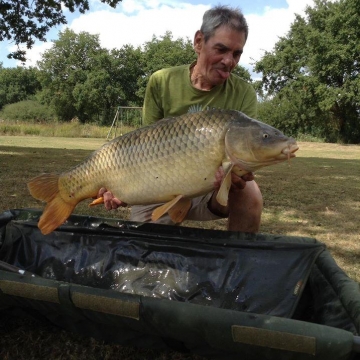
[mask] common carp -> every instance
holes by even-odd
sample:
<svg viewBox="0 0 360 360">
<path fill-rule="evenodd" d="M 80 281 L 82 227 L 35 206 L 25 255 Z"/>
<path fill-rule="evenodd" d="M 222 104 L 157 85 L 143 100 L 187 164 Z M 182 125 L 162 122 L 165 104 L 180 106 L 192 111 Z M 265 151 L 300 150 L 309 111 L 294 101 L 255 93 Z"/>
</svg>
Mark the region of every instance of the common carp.
<svg viewBox="0 0 360 360">
<path fill-rule="evenodd" d="M 33 198 L 48 202 L 39 221 L 38 226 L 43 234 L 48 234 L 65 222 L 79 202 L 88 198 L 95 198 L 100 188 L 104 187 L 112 192 L 120 200 L 130 205 L 160 203 L 166 203 L 153 211 L 153 221 L 168 212 L 174 222 L 182 222 L 191 204 L 191 198 L 210 192 L 214 189 L 215 175 L 219 167 L 223 166 L 225 175 L 216 198 L 220 204 L 226 205 L 231 182 L 231 171 L 240 176 L 248 172 L 253 172 L 262 167 L 278 163 L 295 156 L 298 147 L 295 140 L 287 137 L 280 131 L 255 119 L 250 118 L 241 112 L 233 110 L 207 110 L 161 120 L 152 125 L 135 130 L 112 140 L 93 153 L 82 163 L 71 169 L 60 174 L 43 174 L 29 181 L 28 187 Z"/>
</svg>

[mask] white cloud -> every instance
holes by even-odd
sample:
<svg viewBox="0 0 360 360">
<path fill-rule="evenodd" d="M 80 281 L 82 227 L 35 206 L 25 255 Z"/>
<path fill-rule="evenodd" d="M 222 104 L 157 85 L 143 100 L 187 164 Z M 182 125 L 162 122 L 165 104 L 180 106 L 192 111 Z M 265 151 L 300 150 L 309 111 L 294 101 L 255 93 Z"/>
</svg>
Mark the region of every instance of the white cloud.
<svg viewBox="0 0 360 360">
<path fill-rule="evenodd" d="M 20 49 L 22 49 L 26 51 L 26 56 L 28 60 L 26 61 L 25 66 L 28 67 L 34 67 L 37 65 L 37 61 L 41 60 L 42 54 L 47 50 L 51 48 L 53 44 L 51 41 L 47 41 L 49 42 L 43 42 L 33 46 L 31 49 L 26 49 L 26 46 L 20 46 Z M 17 46 L 16 45 L 12 45 L 7 48 L 8 52 L 13 52 L 17 50 Z M 20 60 L 17 64 L 18 66 L 22 66 L 23 64 Z"/>
<path fill-rule="evenodd" d="M 314 0 L 287 0 L 288 8 L 274 9 L 275 8 L 266 7 L 264 13 L 260 15 L 256 14 L 251 14 L 245 15 L 249 25 L 249 35 L 245 50 L 241 60 L 243 64 L 248 65 L 259 60 L 263 56 L 265 51 L 270 51 L 274 48 L 275 44 L 279 39 L 279 37 L 284 36 L 289 32 L 291 24 L 295 19 L 295 13 L 297 14 L 304 15 L 304 11 L 307 5 L 312 5 Z"/>
<path fill-rule="evenodd" d="M 123 0 L 122 5 L 124 12 L 128 13 L 132 13 L 143 9 L 143 5 L 138 1 L 134 0 Z"/>
<path fill-rule="evenodd" d="M 80 15 L 67 25 L 76 32 L 84 31 L 94 34 L 99 34 L 101 45 L 108 48 L 120 48 L 127 43 L 135 46 L 139 46 L 151 40 L 152 36 L 161 36 L 167 31 L 171 31 L 175 39 L 179 37 L 188 38 L 192 41 L 195 33 L 200 27 L 203 14 L 211 5 L 202 4 L 194 5 L 188 2 L 179 2 L 172 0 L 123 0 L 120 4 L 118 9 L 105 8 L 98 0 L 92 0 L 91 9 L 99 8 L 99 10 Z M 244 14 L 249 24 L 249 37 L 240 62 L 244 66 L 251 70 L 251 63 L 260 59 L 264 52 L 272 49 L 280 36 L 284 36 L 290 29 L 290 24 L 295 20 L 295 13 L 304 14 L 305 7 L 313 4 L 313 0 L 287 0 L 288 8 L 276 9 L 267 6 L 262 14 Z M 27 54 L 33 66 L 39 60 L 42 52 L 51 46 L 51 42 L 32 48 Z"/>
<path fill-rule="evenodd" d="M 132 0 L 125 0 L 123 6 L 124 12 L 120 13 L 115 12 L 103 11 L 95 12 L 83 15 L 73 21 L 70 26 L 75 32 L 84 31 L 94 34 L 100 34 L 100 39 L 103 46 L 110 48 L 119 48 L 126 44 L 132 43 L 135 46 L 141 46 L 145 41 L 150 41 L 154 34 L 158 37 L 162 35 L 167 31 L 172 31 L 174 38 L 183 37 L 188 37 L 192 40 L 195 32 L 200 26 L 203 13 L 210 6 L 202 5 L 194 5 L 183 3 L 177 3 L 175 7 L 162 2 L 149 7 L 149 2 L 147 2 L 146 7 L 141 2 Z M 128 11 L 136 14 L 127 15 Z"/>
</svg>

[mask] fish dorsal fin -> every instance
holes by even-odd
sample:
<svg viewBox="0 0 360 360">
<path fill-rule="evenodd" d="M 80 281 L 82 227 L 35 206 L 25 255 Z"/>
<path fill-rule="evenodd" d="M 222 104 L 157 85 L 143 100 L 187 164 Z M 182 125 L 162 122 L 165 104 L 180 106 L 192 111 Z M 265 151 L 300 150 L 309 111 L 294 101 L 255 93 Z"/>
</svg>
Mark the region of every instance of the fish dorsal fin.
<svg viewBox="0 0 360 360">
<path fill-rule="evenodd" d="M 228 200 L 228 196 L 231 185 L 231 173 L 233 168 L 233 164 L 229 163 L 224 163 L 223 165 L 225 173 L 225 175 L 222 181 L 219 189 L 216 196 L 216 199 L 219 204 L 223 206 L 227 206 Z"/>
<path fill-rule="evenodd" d="M 204 106 L 200 104 L 195 104 L 191 106 L 190 106 L 188 110 L 188 114 L 192 114 L 204 111 L 216 110 L 220 110 L 218 108 L 214 107 Z"/>
<path fill-rule="evenodd" d="M 188 110 L 188 113 L 191 114 L 203 111 L 204 110 L 202 106 L 203 105 L 197 104 L 190 106 Z"/>
<path fill-rule="evenodd" d="M 156 208 L 152 213 L 152 218 L 151 216 L 152 221 L 156 221 L 157 220 L 162 216 L 168 212 L 172 208 L 183 198 L 183 195 L 178 195 L 173 199 L 162 205 Z"/>
<path fill-rule="evenodd" d="M 174 223 L 181 223 L 185 218 L 191 207 L 191 199 L 187 198 L 181 198 L 168 212 L 170 216 L 170 217 Z"/>
</svg>

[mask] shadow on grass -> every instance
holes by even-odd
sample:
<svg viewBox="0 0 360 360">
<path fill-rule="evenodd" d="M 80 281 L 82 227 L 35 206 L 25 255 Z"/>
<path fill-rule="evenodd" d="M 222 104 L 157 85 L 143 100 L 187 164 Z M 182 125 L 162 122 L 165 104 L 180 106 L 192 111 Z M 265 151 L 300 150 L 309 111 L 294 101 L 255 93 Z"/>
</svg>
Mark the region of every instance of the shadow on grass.
<svg viewBox="0 0 360 360">
<path fill-rule="evenodd" d="M 72 167 L 83 161 L 92 151 L 80 150 L 54 149 L 40 148 L 33 148 L 4 146 L 0 146 L 0 182 L 5 196 L 0 197 L 0 212 L 12 208 L 41 207 L 39 202 L 32 198 L 27 189 L 27 182 L 32 178 L 45 172 L 50 172 L 59 173 Z"/>
<path fill-rule="evenodd" d="M 299 228 L 307 227 L 310 236 L 314 236 L 332 231 L 359 234 L 360 230 L 357 219 L 360 206 L 360 160 L 351 160 L 311 158 L 299 158 L 289 167 L 284 164 L 262 169 L 256 177 L 263 194 L 265 204 L 264 208 L 268 215 L 265 225 L 270 227 L 285 218 L 286 227 Z"/>
</svg>

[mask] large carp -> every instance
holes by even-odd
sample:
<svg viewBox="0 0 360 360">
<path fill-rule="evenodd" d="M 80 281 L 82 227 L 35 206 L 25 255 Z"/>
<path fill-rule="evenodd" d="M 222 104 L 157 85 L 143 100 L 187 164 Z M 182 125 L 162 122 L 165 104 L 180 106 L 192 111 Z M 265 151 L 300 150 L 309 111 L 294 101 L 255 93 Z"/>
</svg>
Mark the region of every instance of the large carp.
<svg viewBox="0 0 360 360">
<path fill-rule="evenodd" d="M 131 205 L 139 204 L 166 203 L 153 212 L 153 221 L 167 212 L 175 222 L 181 222 L 190 208 L 191 198 L 214 190 L 215 173 L 222 164 L 225 174 L 216 198 L 222 206 L 227 204 L 228 192 L 231 185 L 231 171 L 241 175 L 249 172 L 253 172 L 262 167 L 278 163 L 295 156 L 294 152 L 298 149 L 295 139 L 287 137 L 277 129 L 253 119 L 238 111 L 230 110 L 209 110 L 170 118 L 159 121 L 152 125 L 132 131 L 109 142 L 93 153 L 82 163 L 60 175 L 50 174 L 43 174 L 31 180 L 28 184 L 29 191 L 34 198 L 47 202 L 38 225 L 43 234 L 48 234 L 66 221 L 78 203 L 84 199 L 96 197 L 99 189 L 103 187 L 109 190 L 122 201 Z"/>
</svg>

